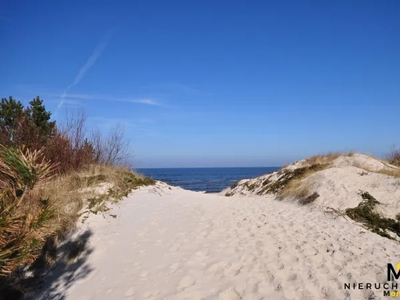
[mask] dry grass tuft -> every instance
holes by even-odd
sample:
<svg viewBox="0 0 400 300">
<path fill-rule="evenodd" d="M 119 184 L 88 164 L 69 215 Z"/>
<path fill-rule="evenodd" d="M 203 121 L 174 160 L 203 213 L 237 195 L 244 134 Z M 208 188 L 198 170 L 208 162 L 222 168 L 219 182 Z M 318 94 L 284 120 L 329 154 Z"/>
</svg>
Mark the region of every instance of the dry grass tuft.
<svg viewBox="0 0 400 300">
<path fill-rule="evenodd" d="M 317 199 L 320 195 L 311 192 L 311 187 L 307 185 L 304 179 L 318 172 L 331 167 L 334 160 L 341 156 L 351 156 L 355 153 L 351 152 L 332 152 L 325 154 L 316 155 L 305 160 L 301 167 L 291 170 L 283 168 L 278 172 L 279 178 L 276 182 L 267 182 L 258 194 L 273 193 L 277 194 L 278 198 L 282 199 L 285 198 L 295 198 L 303 205 L 311 203 Z"/>
<path fill-rule="evenodd" d="M 89 165 L 81 171 L 61 176 L 50 182 L 40 190 L 45 197 L 51 198 L 53 202 L 58 204 L 60 217 L 66 221 L 66 225 L 71 224 L 75 224 L 76 219 L 79 217 L 78 213 L 82 211 L 96 213 L 106 211 L 108 202 L 116 202 L 127 196 L 132 190 L 142 186 L 151 185 L 155 184 L 155 181 L 121 167 L 115 167 L 107 165 Z"/>
<path fill-rule="evenodd" d="M 399 178 L 400 178 L 400 169 L 396 167 L 388 165 L 389 164 L 384 163 L 386 167 L 378 170 L 373 170 L 367 166 L 365 165 L 363 165 L 357 162 L 355 162 L 351 165 L 357 168 L 362 169 L 368 172 L 372 173 L 376 173 L 394 177 Z"/>
<path fill-rule="evenodd" d="M 351 156 L 355 153 L 352 151 L 348 151 L 350 152 L 330 152 L 326 154 L 322 154 L 316 155 L 306 159 L 305 162 L 305 163 L 310 165 L 321 164 L 330 164 L 336 159 L 341 156 Z"/>
<path fill-rule="evenodd" d="M 310 187 L 308 186 L 303 185 L 303 180 L 299 179 L 294 179 L 285 185 L 283 189 L 278 193 L 278 197 L 281 199 L 288 198 L 303 198 L 309 195 L 310 193 Z"/>
<path fill-rule="evenodd" d="M 319 196 L 319 194 L 315 192 L 313 194 L 312 191 L 311 186 L 306 183 L 303 179 L 294 179 L 284 186 L 278 194 L 278 198 L 281 199 L 288 198 L 295 199 L 302 205 L 306 205 L 311 203 L 315 201 Z"/>
<path fill-rule="evenodd" d="M 386 168 L 384 169 L 382 169 L 376 172 L 377 173 L 378 173 L 389 176 L 400 178 L 400 169 Z"/>
<path fill-rule="evenodd" d="M 325 169 L 329 167 L 329 164 L 316 164 L 312 165 L 309 165 L 302 167 L 297 168 L 293 170 L 282 169 L 277 173 L 279 176 L 278 180 L 271 182 L 267 182 L 264 188 L 259 192 L 266 193 L 271 193 L 278 194 L 284 193 L 284 189 L 290 189 L 290 184 L 295 184 L 292 182 L 300 181 L 305 178 L 317 172 Z"/>
</svg>

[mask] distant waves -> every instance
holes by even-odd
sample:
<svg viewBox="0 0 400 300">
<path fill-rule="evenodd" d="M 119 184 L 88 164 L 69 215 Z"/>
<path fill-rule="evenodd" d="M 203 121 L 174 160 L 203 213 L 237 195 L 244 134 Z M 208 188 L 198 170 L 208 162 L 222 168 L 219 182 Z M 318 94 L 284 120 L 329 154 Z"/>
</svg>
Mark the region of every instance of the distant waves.
<svg viewBox="0 0 400 300">
<path fill-rule="evenodd" d="M 204 191 L 208 193 L 219 192 L 235 183 L 237 181 L 243 179 L 256 177 L 278 170 L 278 167 L 251 167 L 249 168 L 164 168 L 138 169 L 139 172 L 154 179 L 163 181 L 174 186 L 179 186 L 185 189 L 196 191 Z"/>
</svg>

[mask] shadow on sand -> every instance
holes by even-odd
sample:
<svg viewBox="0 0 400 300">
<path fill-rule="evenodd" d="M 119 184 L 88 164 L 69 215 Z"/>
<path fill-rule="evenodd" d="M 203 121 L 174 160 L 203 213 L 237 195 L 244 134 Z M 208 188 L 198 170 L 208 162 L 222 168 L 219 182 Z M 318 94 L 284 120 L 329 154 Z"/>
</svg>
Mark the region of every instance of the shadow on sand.
<svg viewBox="0 0 400 300">
<path fill-rule="evenodd" d="M 42 250 L 41 254 L 28 270 L 19 270 L 7 278 L 0 279 L 0 300 L 22 299 L 26 299 L 30 300 L 37 299 L 61 300 L 66 299 L 66 294 L 68 289 L 74 281 L 84 278 L 94 270 L 87 264 L 87 259 L 93 250 L 87 245 L 92 233 L 89 229 L 82 233 L 75 236 L 75 238 L 63 243 L 57 247 L 53 239 L 48 239 Z"/>
</svg>

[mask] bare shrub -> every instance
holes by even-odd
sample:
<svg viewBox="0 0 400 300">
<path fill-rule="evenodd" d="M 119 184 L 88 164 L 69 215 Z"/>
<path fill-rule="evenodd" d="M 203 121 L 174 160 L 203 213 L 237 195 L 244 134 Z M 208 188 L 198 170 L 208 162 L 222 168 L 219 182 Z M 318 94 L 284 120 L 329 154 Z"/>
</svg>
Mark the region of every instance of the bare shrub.
<svg viewBox="0 0 400 300">
<path fill-rule="evenodd" d="M 387 158 L 388 158 L 389 163 L 394 164 L 392 165 L 400 166 L 400 149 L 393 147 L 392 151 L 389 153 Z"/>
<path fill-rule="evenodd" d="M 129 165 L 131 157 L 130 144 L 124 138 L 124 129 L 121 124 L 117 124 L 112 128 L 106 136 L 103 136 L 100 131 L 94 131 L 91 136 L 90 142 L 94 149 L 94 155 L 97 162 L 101 164 L 110 165 L 122 165 L 126 166 Z"/>
<path fill-rule="evenodd" d="M 60 131 L 61 135 L 64 139 L 68 140 L 68 145 L 70 153 L 71 151 L 68 161 L 71 169 L 78 169 L 86 165 L 94 163 L 95 161 L 94 149 L 87 137 L 87 130 L 86 125 L 87 117 L 83 110 L 79 110 L 71 113 L 67 112 L 66 115 L 66 120 L 60 127 Z"/>
</svg>

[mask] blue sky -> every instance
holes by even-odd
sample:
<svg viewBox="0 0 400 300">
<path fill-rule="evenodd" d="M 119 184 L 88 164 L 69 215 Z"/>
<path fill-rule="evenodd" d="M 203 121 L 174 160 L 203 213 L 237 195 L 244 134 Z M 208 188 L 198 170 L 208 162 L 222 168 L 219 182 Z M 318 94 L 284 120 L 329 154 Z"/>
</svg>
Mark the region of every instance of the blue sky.
<svg viewBox="0 0 400 300">
<path fill-rule="evenodd" d="M 318 153 L 337 150 L 353 150 L 384 156 L 393 144 L 399 144 L 400 74 L 400 1 L 389 0 L 281 1 L 5 1 L 0 4 L 0 66 L 0 85 L 1 97 L 13 96 L 25 102 L 39 94 L 56 119 L 63 120 L 64 111 L 83 107 L 89 118 L 89 126 L 105 131 L 116 122 L 123 123 L 133 149 L 135 166 L 143 167 L 275 166 Z"/>
</svg>

